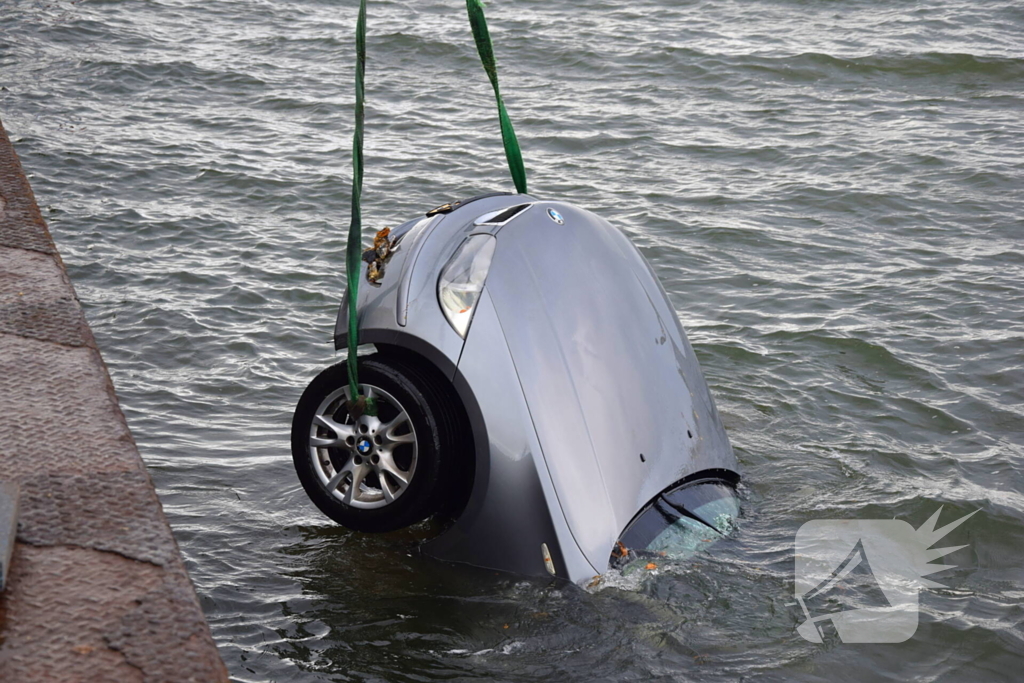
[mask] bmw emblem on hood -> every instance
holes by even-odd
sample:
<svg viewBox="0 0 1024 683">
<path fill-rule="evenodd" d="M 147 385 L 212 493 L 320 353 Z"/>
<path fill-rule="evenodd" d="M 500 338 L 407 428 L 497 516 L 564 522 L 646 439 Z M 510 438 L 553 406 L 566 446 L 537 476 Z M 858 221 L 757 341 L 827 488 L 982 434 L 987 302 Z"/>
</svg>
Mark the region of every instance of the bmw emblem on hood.
<svg viewBox="0 0 1024 683">
<path fill-rule="evenodd" d="M 556 223 L 560 225 L 563 225 L 565 221 L 562 215 L 553 208 L 548 208 L 547 212 L 550 218 Z"/>
</svg>

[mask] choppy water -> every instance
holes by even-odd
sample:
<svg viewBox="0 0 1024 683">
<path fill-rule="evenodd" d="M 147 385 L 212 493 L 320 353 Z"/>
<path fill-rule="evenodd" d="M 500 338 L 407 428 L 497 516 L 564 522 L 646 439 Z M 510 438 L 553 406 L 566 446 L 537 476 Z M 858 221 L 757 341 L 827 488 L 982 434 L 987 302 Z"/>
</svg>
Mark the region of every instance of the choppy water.
<svg viewBox="0 0 1024 683">
<path fill-rule="evenodd" d="M 611 218 L 640 245 L 667 287 L 696 348 L 744 471 L 744 517 L 738 535 L 695 562 L 662 570 L 630 588 L 595 592 L 441 565 L 408 553 L 406 538 L 365 538 L 332 526 L 308 504 L 290 467 L 287 439 L 291 409 L 306 381 L 335 357 L 328 339 L 342 289 L 351 125 L 354 2 L 137 0 L 82 2 L 7 0 L 0 7 L 0 115 L 15 141 L 109 365 L 134 434 L 157 485 L 224 658 L 238 681 L 609 680 L 1018 680 L 1024 659 L 1024 297 L 1024 7 L 1004 0 L 700 2 L 494 1 L 489 12 L 509 108 L 518 128 L 535 194 L 567 199 Z M 460 0 L 371 1 L 366 215 L 373 226 L 389 224 L 449 199 L 509 187 L 487 82 L 478 64 Z M 920 629 L 903 645 L 813 645 L 798 638 L 793 600 L 793 534 L 814 518 L 902 518 L 918 526 L 942 503 L 944 522 L 979 507 L 981 512 L 951 536 L 957 568 L 938 577 L 950 587 L 923 592 Z"/>
</svg>

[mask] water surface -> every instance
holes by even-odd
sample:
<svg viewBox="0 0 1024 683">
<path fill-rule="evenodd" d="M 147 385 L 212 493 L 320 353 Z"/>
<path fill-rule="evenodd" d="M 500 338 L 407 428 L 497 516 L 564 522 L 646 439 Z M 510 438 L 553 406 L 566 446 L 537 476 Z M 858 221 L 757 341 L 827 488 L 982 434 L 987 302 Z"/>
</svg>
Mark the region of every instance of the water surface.
<svg viewBox="0 0 1024 683">
<path fill-rule="evenodd" d="M 410 552 L 409 537 L 367 538 L 333 526 L 308 503 L 291 469 L 287 440 L 291 410 L 307 380 L 336 358 L 329 338 L 342 289 L 349 184 L 355 2 L 235 0 L 7 1 L 0 8 L 0 115 L 15 142 L 113 375 L 128 420 L 159 491 L 225 661 L 238 681 L 1014 680 L 1024 664 L 1024 343 L 1024 52 L 1024 8 L 1003 0 L 699 2 L 494 1 L 488 10 L 507 99 L 537 196 L 567 199 L 610 218 L 640 246 L 662 280 L 694 344 L 743 469 L 743 516 L 738 533 L 709 555 L 595 592 L 436 563 Z M 389 226 L 447 200 L 510 187 L 489 89 L 460 2 L 373 0 L 370 4 L 365 215 L 370 227 Z M 949 587 L 923 592 L 920 630 L 900 645 L 814 645 L 799 638 L 793 600 L 793 535 L 811 518 L 901 518 L 919 527 L 941 504 L 944 522 L 978 508 L 982 511 L 949 538 L 957 568 L 936 577 Z"/>
</svg>

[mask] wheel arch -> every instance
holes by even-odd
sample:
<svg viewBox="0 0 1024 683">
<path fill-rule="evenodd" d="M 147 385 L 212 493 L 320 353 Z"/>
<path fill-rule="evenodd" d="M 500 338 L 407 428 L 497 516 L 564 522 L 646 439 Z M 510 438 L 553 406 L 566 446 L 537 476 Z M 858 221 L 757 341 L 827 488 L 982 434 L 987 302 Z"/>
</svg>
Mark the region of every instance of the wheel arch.
<svg viewBox="0 0 1024 683">
<path fill-rule="evenodd" d="M 479 500 L 483 496 L 473 496 L 474 488 L 481 485 L 486 486 L 490 469 L 487 431 L 482 411 L 473 391 L 458 371 L 456 363 L 439 349 L 419 337 L 394 329 L 360 329 L 359 342 L 376 346 L 378 356 L 385 360 L 392 359 L 399 363 L 415 367 L 428 374 L 433 375 L 443 389 L 449 392 L 467 422 L 472 440 L 470 451 L 474 457 L 469 459 L 469 465 L 456 483 L 456 494 L 443 511 L 452 524 L 466 512 L 471 498 Z M 347 334 L 339 334 L 334 339 L 336 351 L 347 347 Z"/>
</svg>

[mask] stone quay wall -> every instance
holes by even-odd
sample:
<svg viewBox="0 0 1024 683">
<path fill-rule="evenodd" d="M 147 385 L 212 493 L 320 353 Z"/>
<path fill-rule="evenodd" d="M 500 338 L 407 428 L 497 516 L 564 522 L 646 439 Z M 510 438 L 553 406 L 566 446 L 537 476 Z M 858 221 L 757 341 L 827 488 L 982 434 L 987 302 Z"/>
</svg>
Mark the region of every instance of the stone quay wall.
<svg viewBox="0 0 1024 683">
<path fill-rule="evenodd" d="M 0 480 L 20 489 L 17 532 L 5 587 L 0 596 L 0 681 L 7 683 L 62 682 L 216 682 L 229 680 L 159 501 L 121 411 L 109 374 L 11 142 L 0 122 Z"/>
</svg>

